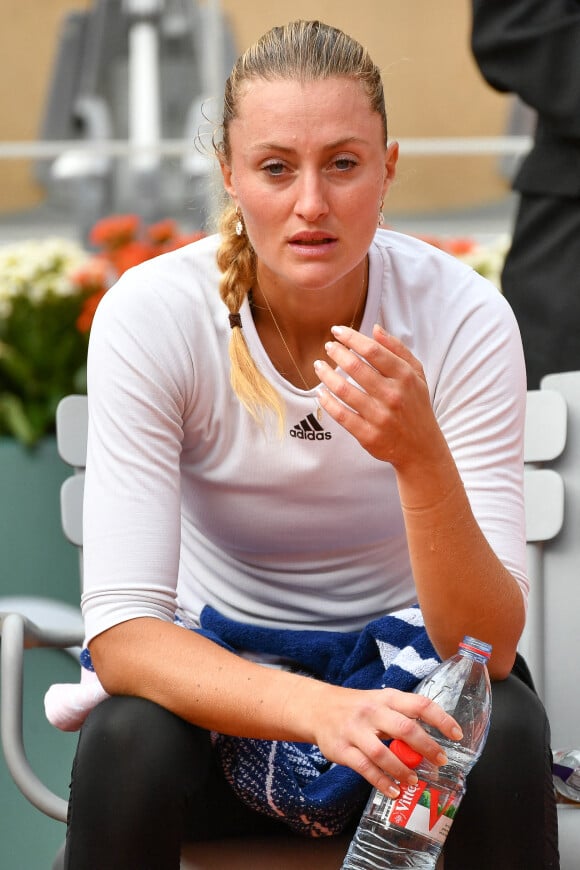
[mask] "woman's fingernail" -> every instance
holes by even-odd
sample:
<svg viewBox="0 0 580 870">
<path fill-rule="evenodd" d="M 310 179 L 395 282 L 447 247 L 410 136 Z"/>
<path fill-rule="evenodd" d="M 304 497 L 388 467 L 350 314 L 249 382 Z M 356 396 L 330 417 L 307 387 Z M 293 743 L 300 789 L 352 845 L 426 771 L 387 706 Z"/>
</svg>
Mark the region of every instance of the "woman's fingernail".
<svg viewBox="0 0 580 870">
<path fill-rule="evenodd" d="M 443 752 L 439 752 L 436 758 L 436 764 L 439 766 L 443 766 L 447 764 L 448 758 L 447 760 L 447 755 Z"/>
<path fill-rule="evenodd" d="M 316 359 L 313 363 L 313 367 L 315 371 L 318 371 L 323 365 L 323 361 Z"/>
<path fill-rule="evenodd" d="M 394 798 L 398 797 L 400 793 L 400 789 L 393 785 L 387 789 L 387 793 L 390 797 Z"/>
<path fill-rule="evenodd" d="M 332 334 L 336 336 L 340 336 L 345 333 L 345 328 L 342 326 L 332 326 L 331 329 Z"/>
</svg>

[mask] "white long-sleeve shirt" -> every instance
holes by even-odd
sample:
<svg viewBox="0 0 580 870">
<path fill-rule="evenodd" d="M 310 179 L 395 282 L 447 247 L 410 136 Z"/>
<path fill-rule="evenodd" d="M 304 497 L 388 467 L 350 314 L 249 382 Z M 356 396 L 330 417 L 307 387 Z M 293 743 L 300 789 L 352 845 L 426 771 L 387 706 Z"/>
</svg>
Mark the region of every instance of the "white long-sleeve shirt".
<svg viewBox="0 0 580 870">
<path fill-rule="evenodd" d="M 90 423 L 84 513 L 84 612 L 88 640 L 114 624 L 142 615 L 172 620 L 177 606 L 194 620 L 206 603 L 233 619 L 269 626 L 357 630 L 374 617 L 417 601 L 393 467 L 375 459 L 325 413 L 318 423 L 315 390 L 304 391 L 286 381 L 274 368 L 262 346 L 246 299 L 241 311 L 244 334 L 253 358 L 284 399 L 287 425 L 280 439 L 275 419 L 260 428 L 243 407 L 229 386 L 229 314 L 218 293 L 217 236 L 213 236 L 145 263 L 127 272 L 102 300 L 93 325 L 89 355 Z M 522 446 L 525 405 L 525 381 L 521 344 L 513 315 L 500 293 L 470 268 L 424 242 L 379 229 L 370 250 L 369 288 L 361 331 L 369 335 L 375 322 L 403 341 L 424 367 L 434 412 L 452 452 L 476 518 L 497 556 L 514 576 L 526 597 Z"/>
</svg>

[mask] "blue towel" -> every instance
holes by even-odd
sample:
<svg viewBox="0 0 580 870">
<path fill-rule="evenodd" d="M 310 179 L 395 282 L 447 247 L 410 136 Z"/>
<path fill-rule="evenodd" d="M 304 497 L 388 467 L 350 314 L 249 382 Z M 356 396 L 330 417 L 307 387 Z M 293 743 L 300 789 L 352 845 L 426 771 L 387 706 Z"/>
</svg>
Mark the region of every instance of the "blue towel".
<svg viewBox="0 0 580 870">
<path fill-rule="evenodd" d="M 339 632 L 273 629 L 243 624 L 225 618 L 207 606 L 201 613 L 201 633 L 228 649 L 277 656 L 292 662 L 295 668 L 331 684 L 360 689 L 395 688 L 410 692 L 440 661 L 428 638 L 419 607 L 411 607 L 372 621 L 360 632 Z M 214 734 L 213 740 L 227 780 L 237 795 L 254 810 L 282 821 L 295 831 L 313 837 L 331 836 L 340 832 L 356 812 L 360 812 L 369 792 L 369 783 L 350 768 L 332 763 L 326 759 L 316 745 L 298 742 L 261 740 Z"/>
</svg>

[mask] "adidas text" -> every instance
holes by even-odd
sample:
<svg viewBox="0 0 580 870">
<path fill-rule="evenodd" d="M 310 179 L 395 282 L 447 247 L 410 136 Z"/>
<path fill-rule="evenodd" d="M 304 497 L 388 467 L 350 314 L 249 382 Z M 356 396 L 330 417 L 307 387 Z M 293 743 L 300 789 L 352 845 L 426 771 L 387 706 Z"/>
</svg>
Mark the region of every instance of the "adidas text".
<svg viewBox="0 0 580 870">
<path fill-rule="evenodd" d="M 324 430 L 322 426 L 313 414 L 309 414 L 291 429 L 289 431 L 290 437 L 306 440 L 330 440 L 333 435 L 329 432 Z"/>
</svg>

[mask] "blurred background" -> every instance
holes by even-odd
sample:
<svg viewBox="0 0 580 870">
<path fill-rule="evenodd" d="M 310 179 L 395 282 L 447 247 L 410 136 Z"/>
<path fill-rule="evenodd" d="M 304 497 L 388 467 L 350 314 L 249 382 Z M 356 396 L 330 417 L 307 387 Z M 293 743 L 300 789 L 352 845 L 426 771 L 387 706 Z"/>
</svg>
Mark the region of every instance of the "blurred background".
<svg viewBox="0 0 580 870">
<path fill-rule="evenodd" d="M 398 224 L 491 232 L 511 217 L 509 182 L 516 157 L 495 152 L 484 138 L 527 132 L 527 118 L 512 98 L 499 95 L 486 86 L 476 68 L 469 48 L 470 6 L 461 0 L 361 0 L 355 6 L 324 0 L 296 0 L 292 2 L 180 0 L 0 0 L 6 25 L 0 32 L 0 50 L 5 71 L 0 86 L 0 242 L 29 231 L 39 233 L 47 220 L 54 229 L 85 228 L 101 214 L 136 211 L 151 219 L 173 215 L 192 228 L 206 227 L 215 204 L 215 177 L 212 173 L 210 133 L 219 121 L 221 88 L 234 57 L 269 27 L 293 18 L 318 17 L 342 28 L 365 44 L 383 71 L 391 135 L 402 142 L 398 179 L 386 206 L 391 223 Z M 110 147 L 99 152 L 78 147 L 99 142 Z M 157 145 L 158 151 L 134 150 Z"/>
<path fill-rule="evenodd" d="M 132 213 L 150 222 L 173 217 L 185 231 L 210 230 L 221 195 L 211 155 L 211 134 L 219 122 L 223 85 L 235 57 L 269 27 L 295 18 L 319 18 L 345 30 L 367 46 L 383 72 L 391 136 L 402 143 L 398 176 L 384 209 L 388 225 L 404 231 L 492 239 L 510 231 L 515 204 L 509 183 L 518 160 L 529 144 L 530 116 L 511 96 L 501 96 L 488 88 L 476 69 L 469 47 L 470 5 L 460 0 L 359 0 L 355 5 L 329 0 L 135 0 L 1 0 L 0 54 L 4 71 L 0 79 L 0 245 L 57 234 L 85 243 L 95 221 L 108 215 Z M 57 489 L 66 473 L 56 462 L 51 481 L 40 491 L 35 471 L 27 481 L 28 498 L 19 514 L 11 498 L 2 500 L 0 510 L 1 594 L 48 594 L 75 604 L 78 600 L 78 575 L 75 550 L 59 538 Z M 34 766 L 51 787 L 66 797 L 76 736 L 56 733 L 44 720 L 41 697 L 52 681 L 77 680 L 77 666 L 70 657 L 35 652 L 28 668 L 26 688 L 26 742 Z M 64 836 L 64 826 L 33 810 L 15 788 L 0 757 L 0 866 L 6 870 L 47 870 Z M 3 471 L 0 485 L 6 494 L 23 488 L 23 473 L 12 463 L 13 479 Z M 30 545 L 16 530 L 30 527 L 32 511 L 37 511 L 39 532 Z"/>
</svg>

